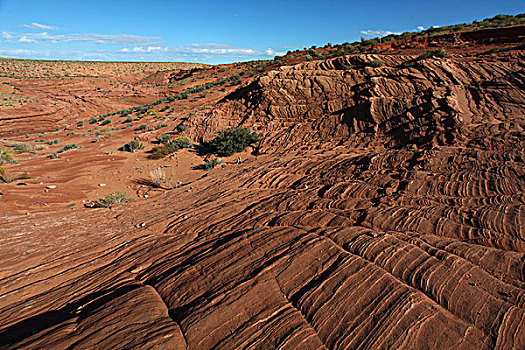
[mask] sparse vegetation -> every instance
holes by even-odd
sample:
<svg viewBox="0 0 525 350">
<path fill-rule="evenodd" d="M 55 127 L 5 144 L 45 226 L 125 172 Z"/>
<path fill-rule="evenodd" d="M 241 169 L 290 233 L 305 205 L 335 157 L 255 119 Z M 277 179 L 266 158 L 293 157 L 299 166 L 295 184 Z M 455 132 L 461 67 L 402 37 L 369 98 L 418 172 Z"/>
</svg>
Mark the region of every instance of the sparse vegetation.
<svg viewBox="0 0 525 350">
<path fill-rule="evenodd" d="M 131 141 L 125 144 L 120 148 L 118 149 L 121 151 L 130 152 L 132 153 L 138 150 L 140 150 L 144 149 L 144 146 L 140 141 L 136 140 L 131 140 Z"/>
<path fill-rule="evenodd" d="M 34 153 L 35 150 L 33 146 L 29 144 L 25 143 L 21 143 L 13 142 L 14 143 L 10 143 L 6 146 L 11 147 L 13 147 L 15 152 L 20 153 Z"/>
<path fill-rule="evenodd" d="M 5 149 L 1 147 L 0 148 L 0 165 L 7 164 L 13 164 L 15 163 L 13 155 L 13 151 L 9 149 Z"/>
<path fill-rule="evenodd" d="M 416 59 L 419 60 L 425 59 L 433 57 L 444 58 L 448 56 L 447 52 L 442 49 L 436 49 L 438 50 L 433 50 L 429 51 L 424 54 L 421 55 Z"/>
<path fill-rule="evenodd" d="M 8 178 L 6 174 L 5 169 L 1 168 L 0 169 L 0 182 L 5 183 L 10 183 L 14 181 L 26 179 L 30 179 L 31 177 L 26 173 L 20 175 L 13 178 Z"/>
<path fill-rule="evenodd" d="M 171 138 L 171 135 L 167 134 L 164 134 L 157 137 L 158 142 L 162 144 L 166 144 Z"/>
<path fill-rule="evenodd" d="M 169 189 L 177 187 L 177 185 L 175 181 L 170 178 L 167 178 L 163 169 L 159 168 L 155 169 L 150 171 L 150 179 L 152 184 L 156 187 L 163 188 L 167 188 Z"/>
<path fill-rule="evenodd" d="M 369 62 L 369 64 L 370 66 L 375 68 L 380 67 L 384 65 L 384 62 L 382 60 L 376 59 Z"/>
<path fill-rule="evenodd" d="M 66 145 L 57 151 L 57 153 L 62 153 L 66 151 L 74 149 L 77 149 L 82 148 L 78 145 L 76 144 L 68 144 Z"/>
<path fill-rule="evenodd" d="M 222 158 L 215 158 L 213 159 L 206 160 L 202 166 L 203 169 L 208 171 L 213 169 L 218 165 L 224 162 Z"/>
<path fill-rule="evenodd" d="M 96 203 L 99 206 L 104 207 L 108 207 L 114 204 L 125 202 L 129 201 L 130 199 L 125 191 L 115 191 L 107 195 L 102 199 L 97 200 Z"/>
<path fill-rule="evenodd" d="M 150 159 L 159 159 L 167 156 L 181 149 L 186 148 L 192 148 L 193 144 L 189 138 L 184 136 L 180 136 L 164 144 L 159 146 L 155 146 L 151 151 Z"/>
</svg>

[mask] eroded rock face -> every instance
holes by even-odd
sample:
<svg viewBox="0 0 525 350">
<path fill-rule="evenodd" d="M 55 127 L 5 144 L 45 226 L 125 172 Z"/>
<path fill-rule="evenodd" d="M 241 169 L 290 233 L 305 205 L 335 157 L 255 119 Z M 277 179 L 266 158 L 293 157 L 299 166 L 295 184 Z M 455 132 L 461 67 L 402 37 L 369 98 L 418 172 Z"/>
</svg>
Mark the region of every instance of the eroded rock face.
<svg viewBox="0 0 525 350">
<path fill-rule="evenodd" d="M 66 212 L 57 221 L 53 214 L 8 219 L 0 228 L 2 262 L 0 313 L 0 343 L 5 348 L 139 348 L 239 349 L 244 348 L 319 349 L 324 348 L 501 349 L 525 347 L 525 189 L 524 78 L 521 52 L 486 59 L 454 57 L 421 61 L 411 68 L 399 68 L 407 57 L 356 56 L 294 66 L 267 74 L 220 103 L 215 111 L 200 118 L 204 126 L 193 131 L 204 138 L 226 125 L 247 125 L 266 133 L 257 159 L 219 169 L 195 182 L 149 200 L 104 209 Z M 366 63 L 378 58 L 385 62 L 384 67 L 370 68 Z"/>
<path fill-rule="evenodd" d="M 216 131 L 230 125 L 247 125 L 263 132 L 266 136 L 261 146 L 261 153 L 284 150 L 294 146 L 311 148 L 320 144 L 341 144 L 357 147 L 371 146 L 388 148 L 415 145 L 420 148 L 438 145 L 458 144 L 465 138 L 485 137 L 490 133 L 489 129 L 497 129 L 501 132 L 522 131 L 524 123 L 523 86 L 525 78 L 521 64 L 523 53 L 517 52 L 500 59 L 450 57 L 446 59 L 429 59 L 417 61 L 406 69 L 402 65 L 417 58 L 406 56 L 381 56 L 375 55 L 347 56 L 325 61 L 318 61 L 282 68 L 278 71 L 272 71 L 246 87 L 232 94 L 209 115 L 195 121 L 195 125 L 206 125 L 195 128 L 197 136 L 208 138 Z M 383 61 L 383 66 L 376 68 L 370 67 L 371 61 Z"/>
</svg>

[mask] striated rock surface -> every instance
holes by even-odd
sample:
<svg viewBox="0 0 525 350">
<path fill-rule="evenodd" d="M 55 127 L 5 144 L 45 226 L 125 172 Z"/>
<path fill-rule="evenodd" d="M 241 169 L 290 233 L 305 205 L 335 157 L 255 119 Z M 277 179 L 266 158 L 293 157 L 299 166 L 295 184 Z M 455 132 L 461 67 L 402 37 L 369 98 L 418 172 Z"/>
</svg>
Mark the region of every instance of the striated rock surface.
<svg viewBox="0 0 525 350">
<path fill-rule="evenodd" d="M 119 205 L 111 209 L 77 210 L 9 218 L 0 226 L 0 321 L 0 348 L 46 348 L 315 349 L 525 349 L 525 77 L 522 52 L 516 51 L 488 57 L 455 57 L 422 60 L 406 67 L 415 57 L 391 56 L 348 56 L 320 62 L 311 62 L 270 72 L 222 100 L 213 111 L 194 120 L 192 135 L 205 139 L 231 124 L 249 126 L 265 134 L 256 159 L 218 169 L 196 181 L 146 201 Z M 377 58 L 385 63 L 380 67 L 369 66 Z"/>
</svg>

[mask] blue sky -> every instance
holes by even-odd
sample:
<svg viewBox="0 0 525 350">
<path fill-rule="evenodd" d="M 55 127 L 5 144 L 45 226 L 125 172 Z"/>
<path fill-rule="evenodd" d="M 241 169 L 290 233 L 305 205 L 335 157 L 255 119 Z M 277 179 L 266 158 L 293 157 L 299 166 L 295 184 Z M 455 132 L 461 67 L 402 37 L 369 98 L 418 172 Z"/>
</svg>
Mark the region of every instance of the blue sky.
<svg viewBox="0 0 525 350">
<path fill-rule="evenodd" d="M 432 26 L 470 22 L 502 14 L 515 14 L 525 12 L 525 0 L 501 0 L 419 1 L 411 0 L 341 1 L 335 0 L 313 1 L 275 1 L 233 1 L 125 0 L 91 0 L 87 1 L 67 0 L 0 0 L 0 56 L 45 59 L 144 61 L 175 61 L 219 63 L 272 58 L 287 51 L 315 45 L 320 46 L 330 43 L 354 42 L 362 36 L 370 38 L 391 32 L 414 31 Z"/>
</svg>

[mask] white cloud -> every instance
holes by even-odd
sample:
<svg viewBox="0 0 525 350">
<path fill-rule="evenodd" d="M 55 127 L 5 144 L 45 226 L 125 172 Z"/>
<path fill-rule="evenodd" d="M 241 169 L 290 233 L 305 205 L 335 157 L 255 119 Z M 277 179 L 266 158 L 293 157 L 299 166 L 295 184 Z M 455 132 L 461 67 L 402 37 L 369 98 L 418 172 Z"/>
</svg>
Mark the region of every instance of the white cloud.
<svg viewBox="0 0 525 350">
<path fill-rule="evenodd" d="M 286 54 L 285 52 L 275 51 L 271 48 L 269 48 L 263 53 L 268 56 L 282 56 Z"/>
<path fill-rule="evenodd" d="M 203 54 L 215 54 L 219 55 L 230 54 L 234 54 L 251 55 L 256 54 L 255 50 L 251 48 L 240 48 L 228 45 L 212 43 L 205 43 L 201 44 L 194 44 L 187 46 L 183 47 L 173 48 L 177 51 L 182 51 L 190 53 Z"/>
<path fill-rule="evenodd" d="M 397 35 L 401 34 L 400 32 L 396 32 L 381 30 L 365 30 L 360 32 L 360 33 L 365 35 L 368 36 L 381 37 L 393 34 Z"/>
<path fill-rule="evenodd" d="M 8 42 L 19 41 L 23 38 L 24 42 L 29 42 L 28 39 L 32 42 L 51 42 L 55 43 L 62 42 L 76 42 L 102 44 L 109 44 L 129 46 L 134 45 L 149 45 L 159 43 L 161 39 L 160 37 L 152 37 L 124 34 L 107 35 L 90 33 L 82 34 L 66 34 L 54 35 L 46 32 L 36 33 L 20 33 L 3 31 L 1 36 Z"/>
<path fill-rule="evenodd" d="M 230 45 L 217 43 L 205 43 L 171 47 L 159 45 L 161 38 L 122 34 L 106 35 L 89 33 L 85 34 L 63 34 L 59 35 L 51 34 L 45 31 L 37 33 L 23 33 L 0 31 L 0 45 L 5 44 L 11 48 L 3 47 L 0 53 L 7 57 L 62 59 L 69 59 L 76 60 L 81 59 L 100 60 L 139 61 L 143 60 L 154 61 L 191 61 L 207 63 L 227 63 L 271 58 L 286 54 L 280 50 L 245 47 L 238 47 Z M 17 45 L 32 43 L 34 50 L 18 50 Z M 79 45 L 53 45 L 58 43 L 65 44 L 71 43 Z M 94 48 L 93 44 L 100 45 L 100 49 Z"/>
<path fill-rule="evenodd" d="M 129 53 L 147 53 L 164 52 L 168 51 L 168 48 L 166 47 L 153 46 L 149 46 L 146 48 L 139 46 L 140 47 L 135 47 L 131 49 L 129 48 L 124 48 L 120 50 L 120 52 Z"/>
<path fill-rule="evenodd" d="M 20 56 L 25 57 L 39 53 L 37 51 L 22 49 L 0 49 L 0 56 L 8 56 L 6 57 L 13 56 Z"/>
<path fill-rule="evenodd" d="M 56 30 L 60 29 L 58 27 L 41 24 L 33 22 L 30 25 L 26 24 L 22 25 L 27 28 L 43 30 Z"/>
<path fill-rule="evenodd" d="M 29 38 L 26 36 L 21 36 L 19 40 L 18 41 L 18 42 L 23 43 L 34 43 L 37 42 L 33 39 Z"/>
<path fill-rule="evenodd" d="M 416 28 L 420 31 L 423 31 L 425 28 L 423 26 L 419 26 Z"/>
<path fill-rule="evenodd" d="M 148 46 L 146 50 L 146 52 L 165 52 L 169 49 L 166 47 L 150 46 Z"/>
</svg>

